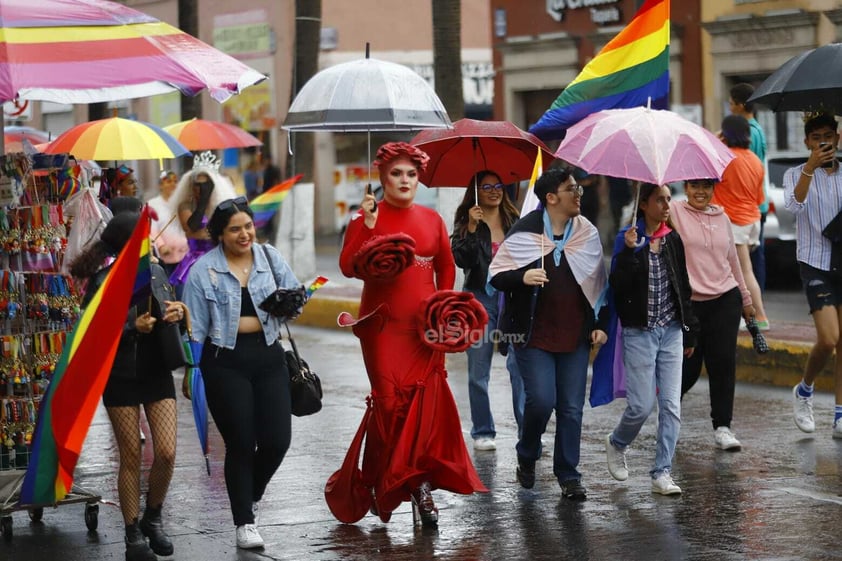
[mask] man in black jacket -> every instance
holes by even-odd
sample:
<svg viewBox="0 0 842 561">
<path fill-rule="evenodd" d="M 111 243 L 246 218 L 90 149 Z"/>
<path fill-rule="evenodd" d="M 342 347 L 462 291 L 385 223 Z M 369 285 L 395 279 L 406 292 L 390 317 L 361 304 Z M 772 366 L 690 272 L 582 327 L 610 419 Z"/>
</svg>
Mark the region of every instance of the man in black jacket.
<svg viewBox="0 0 842 561">
<path fill-rule="evenodd" d="M 557 169 L 546 172 L 536 183 L 534 190 L 543 207 L 526 215 L 513 226 L 491 264 L 492 286 L 507 293 L 505 332 L 510 338 L 523 343 L 513 345 L 526 394 L 522 433 L 516 447 L 518 460 L 517 479 L 524 488 L 533 488 L 535 480 L 535 464 L 541 453 L 541 438 L 554 409 L 557 421 L 554 450 L 553 470 L 566 499 L 581 501 L 587 498 L 578 468 L 582 420 L 590 347 L 604 343 L 607 338 L 604 327 L 597 325 L 596 316 L 602 306 L 606 281 L 601 243 L 596 228 L 580 214 L 581 188 L 567 170 Z"/>
</svg>

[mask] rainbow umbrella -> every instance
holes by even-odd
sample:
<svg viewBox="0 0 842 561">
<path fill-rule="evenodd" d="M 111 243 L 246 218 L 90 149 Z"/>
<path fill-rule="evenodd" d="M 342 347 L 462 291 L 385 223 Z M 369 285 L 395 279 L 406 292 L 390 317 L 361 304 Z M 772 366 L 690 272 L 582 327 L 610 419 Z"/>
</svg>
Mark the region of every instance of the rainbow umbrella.
<svg viewBox="0 0 842 561">
<path fill-rule="evenodd" d="M 164 129 L 190 150 L 194 151 L 252 147 L 259 146 L 263 144 L 259 139 L 237 126 L 221 122 L 194 118 L 164 127 Z"/>
<path fill-rule="evenodd" d="M 59 136 L 44 148 L 46 154 L 58 154 L 69 153 L 80 159 L 101 160 L 115 160 L 170 159 L 189 154 L 191 152 L 168 133 L 156 126 L 148 123 L 116 117 L 79 124 Z"/>
<path fill-rule="evenodd" d="M 141 97 L 176 91 L 191 97 L 206 89 L 213 99 L 221 103 L 240 91 L 265 79 L 265 75 L 175 27 L 120 3 L 104 0 L 0 0 L 0 101 L 23 100 L 44 100 L 62 103 L 89 103 Z"/>
<path fill-rule="evenodd" d="M 261 228 L 267 224 L 281 203 L 289 193 L 292 188 L 303 176 L 303 174 L 299 174 L 276 185 L 254 198 L 249 204 L 254 213 L 254 223 L 256 228 Z"/>
<path fill-rule="evenodd" d="M 205 460 L 207 472 L 210 476 L 210 468 L 208 434 L 208 415 L 207 402 L 203 378 L 199 365 L 202 355 L 203 343 L 192 340 L 192 326 L 189 310 L 185 317 L 186 328 L 188 339 L 183 343 L 188 365 L 185 372 L 185 384 L 188 389 L 192 407 L 194 419 L 200 444 Z"/>
</svg>

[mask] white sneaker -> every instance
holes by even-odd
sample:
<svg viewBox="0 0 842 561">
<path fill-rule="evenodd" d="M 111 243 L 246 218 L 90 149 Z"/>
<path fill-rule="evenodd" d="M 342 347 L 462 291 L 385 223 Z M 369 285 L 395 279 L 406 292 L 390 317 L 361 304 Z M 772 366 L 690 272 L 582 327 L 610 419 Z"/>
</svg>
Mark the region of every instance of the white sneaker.
<svg viewBox="0 0 842 561">
<path fill-rule="evenodd" d="M 730 429 L 729 427 L 721 426 L 716 428 L 714 435 L 714 440 L 717 447 L 722 450 L 736 451 L 741 449 L 741 444 Z"/>
<path fill-rule="evenodd" d="M 626 460 L 626 455 L 624 450 L 620 450 L 611 443 L 611 434 L 609 433 L 605 439 L 605 444 L 608 469 L 614 480 L 623 481 L 627 480 L 629 475 Z"/>
<path fill-rule="evenodd" d="M 833 427 L 832 437 L 835 439 L 842 439 L 842 419 L 841 419 L 834 422 Z"/>
<path fill-rule="evenodd" d="M 253 523 L 255 527 L 259 527 L 259 502 L 253 502 L 252 505 L 252 509 L 254 521 Z"/>
<path fill-rule="evenodd" d="M 668 471 L 664 471 L 656 478 L 652 479 L 652 492 L 663 495 L 674 495 L 681 494 L 682 491 L 680 487 L 675 484 Z"/>
<path fill-rule="evenodd" d="M 236 539 L 237 547 L 243 549 L 249 549 L 260 548 L 264 546 L 264 542 L 258 531 L 256 526 L 253 524 L 247 524 L 236 527 Z"/>
<path fill-rule="evenodd" d="M 482 451 L 492 451 L 496 450 L 496 444 L 494 438 L 488 437 L 479 437 L 475 439 L 473 446 L 475 450 Z"/>
<path fill-rule="evenodd" d="M 815 431 L 815 426 L 813 412 L 812 396 L 808 397 L 802 397 L 797 393 L 798 385 L 792 389 L 793 399 L 794 419 L 797 426 L 800 430 L 806 433 L 811 433 Z"/>
</svg>

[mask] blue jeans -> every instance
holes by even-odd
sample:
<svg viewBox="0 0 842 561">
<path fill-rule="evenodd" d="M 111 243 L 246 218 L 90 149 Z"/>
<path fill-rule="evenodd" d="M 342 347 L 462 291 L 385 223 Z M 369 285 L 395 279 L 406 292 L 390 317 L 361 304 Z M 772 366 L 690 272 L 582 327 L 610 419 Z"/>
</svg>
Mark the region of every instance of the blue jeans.
<svg viewBox="0 0 842 561">
<path fill-rule="evenodd" d="M 490 405 L 488 389 L 492 361 L 494 353 L 494 343 L 489 335 L 489 331 L 496 329 L 498 318 L 498 294 L 490 296 L 484 292 L 471 291 L 482 304 L 488 314 L 489 318 L 482 340 L 474 344 L 466 351 L 468 364 L 469 398 L 472 423 L 471 436 L 475 439 L 482 437 L 496 438 L 496 432 Z M 507 358 L 507 367 L 509 371 L 512 390 L 513 408 L 519 431 L 522 423 L 523 399 L 523 386 L 514 357 L 510 354 Z"/>
<path fill-rule="evenodd" d="M 577 469 L 580 457 L 581 431 L 589 355 L 589 346 L 583 342 L 575 351 L 567 353 L 554 353 L 530 347 L 518 348 L 516 354 L 518 364 L 524 385 L 525 399 L 522 434 L 516 446 L 518 457 L 535 462 L 541 455 L 541 437 L 554 410 L 556 414 L 557 427 L 554 444 L 553 472 L 560 482 L 581 477 Z"/>
<path fill-rule="evenodd" d="M 623 328 L 623 356 L 626 378 L 627 406 L 618 424 L 611 435 L 611 442 L 619 449 L 623 450 L 632 443 L 652 411 L 657 400 L 659 410 L 657 431 L 655 464 L 650 473 L 653 478 L 670 469 L 680 429 L 680 402 L 683 354 L 683 343 L 682 330 L 679 322 L 675 321 L 664 327 L 659 327 L 652 330 L 633 328 Z"/>
</svg>

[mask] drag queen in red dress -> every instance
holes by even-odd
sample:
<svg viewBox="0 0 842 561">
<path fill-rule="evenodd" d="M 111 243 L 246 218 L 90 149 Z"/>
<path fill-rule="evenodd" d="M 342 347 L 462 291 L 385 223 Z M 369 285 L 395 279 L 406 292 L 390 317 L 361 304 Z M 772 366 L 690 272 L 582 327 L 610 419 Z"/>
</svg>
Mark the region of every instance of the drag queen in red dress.
<svg viewBox="0 0 842 561">
<path fill-rule="evenodd" d="M 419 176 L 430 157 L 406 142 L 384 144 L 378 151 L 375 161 L 384 190 L 384 200 L 376 203 L 373 195 L 366 195 L 360 210 L 348 227 L 340 257 L 340 268 L 347 277 L 362 277 L 365 281 L 360 306 L 360 319 L 354 322 L 353 331 L 359 338 L 371 388 L 368 411 L 358 435 L 365 431 L 361 481 L 371 497 L 368 507 L 384 521 L 388 521 L 393 510 L 406 500 L 412 500 L 414 513 L 424 526 L 437 526 L 438 512 L 431 495 L 433 488 L 464 494 L 487 491 L 477 475 L 465 446 L 457 408 L 446 379 L 444 353 L 427 345 L 417 327 L 419 311 L 425 299 L 438 290 L 451 290 L 455 280 L 455 266 L 444 221 L 435 211 L 413 203 Z M 391 279 L 375 278 L 365 273 L 366 264 L 361 262 L 366 248 L 403 233 L 414 240 L 414 256 L 407 268 Z M 343 498 L 326 493 L 328 503 L 335 515 Z M 356 462 L 347 461 L 334 477 L 341 476 L 343 471 L 357 470 Z M 347 455 L 359 454 L 359 439 L 355 439 Z M 337 518 L 346 522 L 361 518 L 364 513 Z"/>
</svg>

